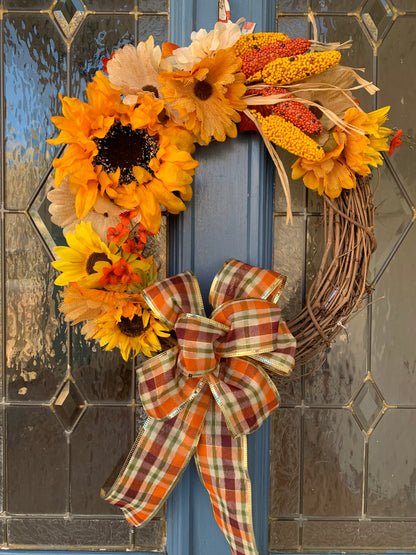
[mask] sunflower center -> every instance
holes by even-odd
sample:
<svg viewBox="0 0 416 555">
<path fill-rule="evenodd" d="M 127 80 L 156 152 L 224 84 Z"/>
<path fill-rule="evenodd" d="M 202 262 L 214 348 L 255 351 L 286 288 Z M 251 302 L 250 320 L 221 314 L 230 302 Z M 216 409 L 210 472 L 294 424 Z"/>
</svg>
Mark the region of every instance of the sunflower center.
<svg viewBox="0 0 416 555">
<path fill-rule="evenodd" d="M 120 167 L 120 184 L 126 184 L 135 180 L 132 170 L 134 166 L 140 166 L 148 171 L 152 173 L 149 166 L 150 161 L 155 157 L 159 148 L 159 140 L 157 135 L 151 136 L 143 129 L 132 130 L 131 124 L 124 126 L 117 120 L 102 139 L 95 139 L 98 148 L 98 152 L 94 159 L 94 165 L 102 165 L 105 172 L 110 173 L 114 173 Z"/>
<path fill-rule="evenodd" d="M 197 81 L 195 85 L 193 90 L 196 97 L 204 101 L 206 100 L 212 95 L 213 91 L 212 85 L 209 82 L 205 81 Z"/>
<path fill-rule="evenodd" d="M 119 330 L 125 335 L 129 337 L 138 337 L 143 333 L 144 329 L 141 318 L 136 314 L 132 319 L 122 316 L 120 322 L 117 323 Z"/>
<path fill-rule="evenodd" d="M 101 253 L 93 252 L 89 257 L 87 260 L 86 265 L 86 270 L 88 275 L 95 273 L 94 268 L 95 263 L 99 261 L 109 262 L 111 265 L 111 262 L 105 253 Z"/>
</svg>

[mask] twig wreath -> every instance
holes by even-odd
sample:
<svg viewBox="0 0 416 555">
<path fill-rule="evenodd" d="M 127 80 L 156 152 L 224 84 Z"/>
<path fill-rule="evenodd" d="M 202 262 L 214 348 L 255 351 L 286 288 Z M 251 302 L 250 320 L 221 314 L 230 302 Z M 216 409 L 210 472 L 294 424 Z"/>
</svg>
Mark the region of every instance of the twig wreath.
<svg viewBox="0 0 416 555">
<path fill-rule="evenodd" d="M 296 359 L 298 364 L 308 362 L 328 348 L 343 325 L 356 310 L 365 292 L 369 259 L 375 248 L 373 199 L 370 183 L 371 168 L 383 164 L 382 151 L 391 151 L 401 140 L 397 134 L 389 147 L 390 129 L 383 127 L 389 107 L 365 114 L 352 92 L 362 87 L 372 95 L 377 89 L 350 68 L 340 65 L 342 50 L 351 44 L 324 44 L 279 33 L 250 33 L 242 22 L 218 22 L 213 30 L 193 32 L 190 45 L 182 48 L 170 43 L 155 47 L 153 37 L 135 47 L 129 44 L 115 51 L 87 86 L 88 102 L 62 96 L 63 115 L 51 118 L 61 133 L 49 143 L 67 145 L 62 157 L 55 159 L 56 187 L 49 194 L 51 219 L 63 228 L 68 246 L 57 247 L 53 266 L 61 272 L 55 283 L 64 286 L 61 308 L 70 323 L 84 322 L 82 331 L 88 339 L 97 339 L 106 350 L 119 347 L 124 360 L 141 353 L 150 358 L 137 370 L 141 400 L 149 417 L 115 482 L 102 493 L 107 500 L 121 507 L 130 523 L 142 525 L 159 509 L 193 455 L 210 497 L 214 513 L 235 555 L 257 554 L 251 522 L 250 485 L 246 465 L 246 434 L 256 430 L 278 404 L 278 392 L 269 374 L 289 375 Z M 158 282 L 153 257 L 143 255 L 148 236 L 159 232 L 162 207 L 173 215 L 183 211 L 192 196 L 191 184 L 198 162 L 192 157 L 196 144 L 205 145 L 252 130 L 260 133 L 275 164 L 286 198 L 288 224 L 292 220 L 289 181 L 275 145 L 297 155 L 291 175 L 323 197 L 325 246 L 320 268 L 307 296 L 305 308 L 286 326 L 276 302 L 286 280 L 281 275 L 234 260 L 226 262 L 215 278 L 210 292 L 211 316 L 206 318 L 195 278 L 189 271 Z M 164 338 L 170 339 L 170 348 L 159 354 Z"/>
</svg>

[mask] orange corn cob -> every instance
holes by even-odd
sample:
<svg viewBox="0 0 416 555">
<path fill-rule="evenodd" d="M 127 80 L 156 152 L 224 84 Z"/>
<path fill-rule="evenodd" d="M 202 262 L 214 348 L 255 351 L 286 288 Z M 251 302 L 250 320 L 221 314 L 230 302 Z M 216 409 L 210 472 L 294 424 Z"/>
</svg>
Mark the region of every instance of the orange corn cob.
<svg viewBox="0 0 416 555">
<path fill-rule="evenodd" d="M 317 162 L 321 160 L 325 155 L 324 150 L 311 138 L 290 122 L 275 114 L 265 117 L 255 111 L 251 111 L 261 123 L 264 135 L 273 143 L 285 149 L 295 155 L 310 161 Z"/>
<path fill-rule="evenodd" d="M 313 135 L 319 135 L 323 130 L 322 125 L 316 115 L 303 104 L 294 100 L 290 100 L 297 98 L 282 87 L 267 87 L 261 90 L 261 96 L 280 95 L 285 95 L 288 100 L 274 104 L 256 106 L 256 108 L 264 118 L 273 113 L 282 117 L 287 121 L 289 121 L 305 133 Z M 257 90 L 248 90 L 246 94 L 258 94 Z M 249 98 L 246 103 L 250 104 Z"/>
<path fill-rule="evenodd" d="M 259 32 L 261 33 L 256 33 L 241 35 L 235 44 L 235 52 L 237 56 L 242 56 L 250 50 L 254 48 L 258 49 L 270 44 L 277 42 L 282 42 L 290 40 L 288 36 L 282 33 L 275 33 Z"/>
<path fill-rule="evenodd" d="M 307 53 L 300 55 L 275 59 L 264 67 L 262 74 L 263 81 L 267 84 L 274 85 L 286 85 L 323 72 L 328 69 L 338 64 L 341 58 L 341 54 L 337 51 L 331 51 Z"/>
<path fill-rule="evenodd" d="M 310 41 L 302 38 L 295 38 L 297 39 L 276 42 L 265 46 L 259 49 L 255 48 L 250 50 L 242 56 L 242 65 L 241 70 L 247 78 L 251 76 L 266 66 L 270 62 L 277 58 L 292 56 L 305 53 L 310 47 Z"/>
</svg>

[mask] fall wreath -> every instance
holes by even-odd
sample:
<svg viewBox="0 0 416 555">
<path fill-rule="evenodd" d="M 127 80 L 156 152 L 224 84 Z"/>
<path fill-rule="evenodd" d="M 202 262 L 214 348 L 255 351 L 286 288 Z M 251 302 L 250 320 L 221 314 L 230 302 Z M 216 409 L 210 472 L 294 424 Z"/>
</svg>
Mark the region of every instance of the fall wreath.
<svg viewBox="0 0 416 555">
<path fill-rule="evenodd" d="M 97 339 L 106 350 L 119 347 L 124 360 L 141 352 L 150 360 L 140 369 L 139 386 L 143 404 L 150 417 L 113 487 L 103 493 L 108 500 L 122 507 L 130 523 L 145 523 L 164 500 L 193 454 L 210 495 L 215 515 L 235 554 L 257 553 L 252 535 L 249 483 L 245 465 L 245 435 L 255 430 L 277 405 L 279 396 L 267 372 L 288 375 L 293 367 L 296 340 L 296 364 L 306 363 L 325 351 L 357 308 L 368 287 L 366 280 L 370 257 L 375 248 L 373 195 L 370 185 L 371 168 L 383 164 L 382 152 L 392 150 L 400 141 L 399 134 L 389 143 L 392 130 L 384 127 L 389 107 L 365 113 L 352 94 L 361 87 L 373 94 L 377 89 L 350 68 L 341 65 L 341 51 L 351 44 L 324 44 L 279 33 L 253 33 L 251 25 L 220 21 L 209 33 L 203 29 L 191 34 L 191 45 L 181 48 L 169 42 L 156 47 L 152 37 L 136 46 L 127 45 L 114 52 L 86 88 L 88 102 L 61 96 L 63 115 L 51 118 L 61 133 L 49 143 L 67 145 L 62 156 L 54 160 L 56 187 L 48 194 L 53 221 L 64 229 L 67 246 L 56 247 L 53 265 L 60 273 L 55 283 L 64 287 L 60 308 L 72 324 L 83 322 L 82 331 L 88 339 Z M 275 303 L 285 280 L 276 273 L 229 260 L 216 276 L 210 293 L 214 312 L 208 320 L 202 308 L 198 286 L 190 272 L 159 282 L 153 256 L 145 256 L 148 237 L 159 232 L 162 208 L 173 215 L 185 210 L 192 195 L 192 181 L 198 163 L 193 157 L 196 144 L 207 145 L 213 140 L 221 142 L 250 130 L 261 134 L 274 163 L 286 197 L 288 226 L 292 218 L 288 178 L 275 145 L 298 156 L 291 169 L 293 179 L 303 179 L 304 185 L 323 197 L 325 249 L 318 273 L 307 295 L 305 308 L 286 326 Z M 221 466 L 230 453 L 242 466 L 232 466 L 236 482 L 222 491 Z M 157 355 L 170 337 L 170 349 Z M 152 457 L 152 483 L 149 479 L 149 453 Z M 159 456 L 162 436 L 166 455 Z M 214 457 L 220 438 L 223 451 Z M 219 500 L 227 498 L 226 508 Z"/>
</svg>

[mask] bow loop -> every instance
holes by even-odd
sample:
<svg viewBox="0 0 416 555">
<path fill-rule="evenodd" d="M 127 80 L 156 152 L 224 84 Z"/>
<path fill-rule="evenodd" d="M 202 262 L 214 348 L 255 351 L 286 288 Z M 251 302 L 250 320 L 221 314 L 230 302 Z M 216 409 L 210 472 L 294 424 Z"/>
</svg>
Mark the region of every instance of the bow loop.
<svg viewBox="0 0 416 555">
<path fill-rule="evenodd" d="M 209 295 L 209 302 L 211 307 L 216 308 L 228 301 L 240 298 L 246 298 L 251 297 L 264 299 L 276 304 L 286 282 L 286 277 L 278 273 L 273 271 L 255 267 L 237 260 L 231 259 L 225 263 L 216 275 L 212 284 Z"/>
<path fill-rule="evenodd" d="M 215 321 L 229 328 L 229 332 L 217 340 L 216 351 L 218 357 L 225 357 L 247 356 L 274 351 L 278 345 L 278 332 L 281 312 L 279 307 L 264 300 L 251 298 L 252 299 L 241 299 L 230 301 L 219 307 L 212 313 L 211 318 Z"/>
<path fill-rule="evenodd" d="M 167 325 L 173 329 L 179 316 L 185 313 L 189 313 L 204 316 L 205 314 L 203 303 L 198 283 L 194 275 L 190 272 L 184 272 L 173 277 L 166 279 L 148 287 L 142 292 L 144 298 L 154 313 Z"/>
</svg>

